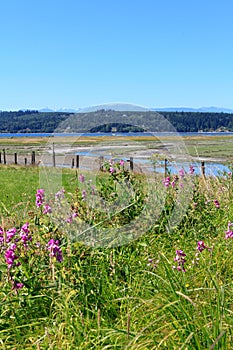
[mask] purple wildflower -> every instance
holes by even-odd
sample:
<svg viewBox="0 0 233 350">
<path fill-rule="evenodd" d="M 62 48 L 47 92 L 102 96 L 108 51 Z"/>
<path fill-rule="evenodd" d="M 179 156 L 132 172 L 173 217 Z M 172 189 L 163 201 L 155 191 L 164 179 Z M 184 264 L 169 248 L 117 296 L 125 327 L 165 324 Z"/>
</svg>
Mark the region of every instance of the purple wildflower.
<svg viewBox="0 0 233 350">
<path fill-rule="evenodd" d="M 29 236 L 29 224 L 28 222 L 24 224 L 21 228 L 20 234 L 19 234 L 21 238 L 22 242 L 23 240 L 24 245 L 26 245 L 27 241 L 32 240 L 32 238 L 33 237 Z"/>
<path fill-rule="evenodd" d="M 16 243 L 11 243 L 9 247 L 9 249 L 13 250 L 14 252 L 17 248 L 17 247 Z"/>
<path fill-rule="evenodd" d="M 193 264 L 197 264 L 199 260 L 199 254 L 203 252 L 202 251 L 206 249 L 211 252 L 212 250 L 213 249 L 205 245 L 204 241 L 200 240 L 202 241 L 198 241 L 197 244 L 197 253 L 194 255 L 196 256 L 195 260 L 192 261 Z"/>
<path fill-rule="evenodd" d="M 68 222 L 70 225 L 73 221 L 73 219 L 71 215 L 66 219 L 67 224 Z"/>
<path fill-rule="evenodd" d="M 6 238 L 7 236 L 6 241 L 8 243 L 9 243 L 15 235 L 17 231 L 16 228 L 13 228 L 9 229 L 6 233 Z"/>
<path fill-rule="evenodd" d="M 0 245 L 2 245 L 4 241 L 4 232 L 2 228 L 0 226 Z"/>
<path fill-rule="evenodd" d="M 14 251 L 16 249 L 16 245 L 13 247 L 11 247 L 6 250 L 5 255 L 5 259 L 8 266 L 8 270 L 9 269 L 14 265 L 14 261 L 19 258 L 18 257 L 18 255 L 17 257 Z"/>
<path fill-rule="evenodd" d="M 86 190 L 83 190 L 82 193 L 82 197 L 85 201 L 86 198 L 86 194 L 87 196 Z"/>
<path fill-rule="evenodd" d="M 29 222 L 27 222 L 21 227 L 21 231 L 23 231 L 23 232 L 28 234 L 29 232 Z"/>
<path fill-rule="evenodd" d="M 176 250 L 176 255 L 174 259 L 175 262 L 177 262 L 177 266 L 173 266 L 173 268 L 178 270 L 179 271 L 187 272 L 186 271 L 184 267 L 185 262 L 186 262 L 185 258 L 186 254 L 182 251 L 184 250 Z"/>
<path fill-rule="evenodd" d="M 75 212 L 73 213 L 71 213 L 73 214 L 69 216 L 66 220 L 66 222 L 71 224 L 73 221 L 73 219 L 77 217 L 79 215 Z"/>
<path fill-rule="evenodd" d="M 42 204 L 44 200 L 44 190 L 42 189 L 38 189 L 36 195 L 36 206 L 39 208 Z"/>
<path fill-rule="evenodd" d="M 185 172 L 183 168 L 179 170 L 179 174 L 181 178 L 185 176 Z"/>
<path fill-rule="evenodd" d="M 65 190 L 63 189 L 62 189 L 56 193 L 55 196 L 56 199 L 63 199 L 64 197 Z"/>
<path fill-rule="evenodd" d="M 23 288 L 24 286 L 24 284 L 23 283 L 15 282 L 14 280 L 12 289 L 18 290 Z"/>
<path fill-rule="evenodd" d="M 200 253 L 201 252 L 205 249 L 209 247 L 205 246 L 205 245 L 203 241 L 198 241 L 197 245 L 197 249 Z"/>
<path fill-rule="evenodd" d="M 48 204 L 46 204 L 44 205 L 43 214 L 48 214 L 52 212 L 51 206 Z"/>
<path fill-rule="evenodd" d="M 231 228 L 233 227 L 233 223 L 229 222 L 228 223 L 228 229 L 225 234 L 225 239 L 232 238 L 233 238 L 233 232 Z"/>
<path fill-rule="evenodd" d="M 194 174 L 195 170 L 193 166 L 191 164 L 189 168 L 189 173 L 190 175 Z"/>
<path fill-rule="evenodd" d="M 115 172 L 115 169 L 111 166 L 109 170 L 111 174 Z"/>
<path fill-rule="evenodd" d="M 122 167 L 124 164 L 124 160 L 120 160 L 119 163 Z"/>
<path fill-rule="evenodd" d="M 220 207 L 220 202 L 219 204 L 218 200 L 214 199 L 216 200 L 213 200 L 213 202 L 215 206 L 215 207 L 219 209 Z"/>
<path fill-rule="evenodd" d="M 85 178 L 83 174 L 81 174 L 80 173 L 79 180 L 82 184 L 85 180 Z"/>
<path fill-rule="evenodd" d="M 178 182 L 178 177 L 176 174 L 173 178 L 172 183 L 171 181 L 171 186 L 174 188 L 176 184 L 177 180 Z"/>
<path fill-rule="evenodd" d="M 170 186 L 170 179 L 171 181 L 170 177 L 166 177 L 166 178 L 162 180 L 163 185 L 167 188 Z"/>
<path fill-rule="evenodd" d="M 59 241 L 57 240 L 51 239 L 48 243 L 47 245 L 50 252 L 49 256 L 51 257 L 55 257 L 58 262 L 62 262 L 63 260 L 62 252 L 59 246 Z"/>
</svg>

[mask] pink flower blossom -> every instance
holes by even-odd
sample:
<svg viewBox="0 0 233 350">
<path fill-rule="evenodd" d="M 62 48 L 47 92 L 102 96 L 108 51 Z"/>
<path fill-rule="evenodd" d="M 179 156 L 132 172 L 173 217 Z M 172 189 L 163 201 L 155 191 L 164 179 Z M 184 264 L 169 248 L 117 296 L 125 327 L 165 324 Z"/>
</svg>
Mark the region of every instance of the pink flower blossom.
<svg viewBox="0 0 233 350">
<path fill-rule="evenodd" d="M 171 181 L 170 177 L 166 177 L 166 178 L 162 180 L 163 185 L 167 188 L 170 186 L 170 181 Z"/>
<path fill-rule="evenodd" d="M 23 231 L 25 233 L 29 233 L 29 222 L 27 222 L 21 227 L 21 231 Z"/>
<path fill-rule="evenodd" d="M 179 174 L 181 178 L 185 176 L 185 172 L 183 168 L 179 170 Z"/>
<path fill-rule="evenodd" d="M 79 180 L 82 184 L 85 180 L 85 178 L 83 174 L 80 174 L 79 176 Z"/>
<path fill-rule="evenodd" d="M 32 239 L 31 235 L 30 237 L 29 234 L 29 224 L 28 222 L 24 224 L 21 228 L 20 234 L 19 234 L 21 238 L 22 242 L 23 240 L 24 245 L 26 245 L 27 241 L 31 241 Z"/>
<path fill-rule="evenodd" d="M 59 241 L 57 240 L 52 239 L 48 242 L 47 246 L 50 253 L 49 256 L 51 257 L 55 257 L 58 262 L 62 262 L 63 260 L 62 252 L 59 246 Z"/>
<path fill-rule="evenodd" d="M 15 282 L 14 280 L 12 289 L 18 290 L 23 288 L 24 286 L 24 284 L 23 283 Z"/>
<path fill-rule="evenodd" d="M 210 249 L 210 248 L 205 245 L 203 241 L 198 241 L 197 244 L 197 249 L 200 253 L 201 252 L 205 249 L 211 250 Z"/>
<path fill-rule="evenodd" d="M 60 199 L 64 198 L 64 195 L 65 191 L 66 190 L 62 189 L 56 193 L 55 196 L 56 199 Z"/>
<path fill-rule="evenodd" d="M 73 221 L 73 219 L 77 217 L 79 215 L 75 212 L 73 213 L 71 213 L 73 214 L 69 216 L 66 220 L 67 223 L 71 224 Z"/>
<path fill-rule="evenodd" d="M 38 208 L 43 204 L 44 198 L 44 189 L 38 189 L 36 195 L 36 205 Z"/>
<path fill-rule="evenodd" d="M 176 250 L 176 255 L 174 259 L 175 262 L 177 262 L 177 266 L 173 266 L 173 268 L 178 270 L 179 271 L 187 272 L 186 271 L 184 267 L 184 265 L 186 261 L 185 259 L 186 255 L 183 251 L 184 250 Z"/>
<path fill-rule="evenodd" d="M 194 174 L 195 170 L 193 166 L 191 164 L 189 168 L 189 173 L 190 175 Z"/>
<path fill-rule="evenodd" d="M 7 249 L 5 253 L 5 260 L 8 266 L 8 270 L 9 269 L 13 266 L 16 259 L 18 259 L 18 257 L 15 253 L 16 246 L 17 245 L 13 246 Z"/>
<path fill-rule="evenodd" d="M 46 204 L 44 205 L 43 214 L 48 214 L 52 212 L 51 206 L 48 204 Z"/>
<path fill-rule="evenodd" d="M 233 223 L 229 222 L 228 223 L 228 229 L 225 234 L 225 239 L 232 238 L 233 238 L 233 230 L 231 228 L 233 227 Z"/>
<path fill-rule="evenodd" d="M 6 237 L 7 235 L 6 242 L 9 243 L 15 235 L 17 231 L 16 228 L 12 228 L 7 231 L 6 232 Z"/>
</svg>

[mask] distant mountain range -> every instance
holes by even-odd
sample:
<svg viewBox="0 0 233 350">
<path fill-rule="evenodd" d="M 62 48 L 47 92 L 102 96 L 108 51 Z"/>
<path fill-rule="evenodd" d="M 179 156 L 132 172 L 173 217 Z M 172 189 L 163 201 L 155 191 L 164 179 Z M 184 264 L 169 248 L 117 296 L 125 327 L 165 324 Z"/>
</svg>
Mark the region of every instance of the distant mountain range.
<svg viewBox="0 0 233 350">
<path fill-rule="evenodd" d="M 218 113 L 233 113 L 233 109 L 222 108 L 218 107 L 213 107 L 213 106 L 211 107 L 192 108 L 186 107 L 178 107 L 160 108 L 152 108 L 149 110 L 158 111 L 163 111 L 180 112 L 193 112 Z"/>
<path fill-rule="evenodd" d="M 84 113 L 93 112 L 104 109 L 104 110 L 127 111 L 156 111 L 161 112 L 165 111 L 170 112 L 189 112 L 222 113 L 233 113 L 233 109 L 224 108 L 211 106 L 211 107 L 190 108 L 188 107 L 172 107 L 154 108 L 156 107 L 149 108 L 138 105 L 126 103 L 107 103 L 102 105 L 91 106 L 84 108 L 74 109 L 66 108 L 56 109 L 56 110 L 48 108 L 44 108 L 39 110 L 41 112 L 51 112 L 74 113 Z"/>
</svg>

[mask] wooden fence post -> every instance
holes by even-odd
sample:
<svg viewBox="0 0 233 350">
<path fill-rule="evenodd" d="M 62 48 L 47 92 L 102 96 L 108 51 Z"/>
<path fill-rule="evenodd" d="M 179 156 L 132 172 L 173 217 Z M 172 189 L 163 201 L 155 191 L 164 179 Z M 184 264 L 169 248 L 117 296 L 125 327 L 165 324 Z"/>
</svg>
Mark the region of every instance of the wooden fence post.
<svg viewBox="0 0 233 350">
<path fill-rule="evenodd" d="M 6 156 L 5 149 L 3 149 L 3 163 L 6 164 Z"/>
<path fill-rule="evenodd" d="M 57 166 L 56 165 L 55 156 L 54 143 L 53 144 L 53 150 L 52 154 L 53 158 L 53 167 Z"/>
<path fill-rule="evenodd" d="M 35 151 L 32 151 L 31 160 L 31 164 L 34 165 L 35 165 Z"/>
<path fill-rule="evenodd" d="M 72 162 L 71 167 L 74 168 L 74 158 L 72 158 Z"/>
<path fill-rule="evenodd" d="M 130 165 L 130 170 L 133 171 L 134 166 L 133 161 L 133 157 L 130 157 L 130 161 L 129 159 Z"/>
<path fill-rule="evenodd" d="M 76 168 L 79 168 L 79 155 L 76 155 Z"/>
<path fill-rule="evenodd" d="M 14 153 L 14 162 L 17 166 L 17 153 Z"/>
<path fill-rule="evenodd" d="M 167 176 L 167 160 L 165 157 L 164 162 L 164 175 L 166 179 Z"/>
<path fill-rule="evenodd" d="M 103 169 L 104 157 L 102 156 L 100 156 L 100 161 L 99 159 L 100 165 L 100 170 L 103 171 Z"/>
<path fill-rule="evenodd" d="M 205 163 L 203 160 L 201 163 L 201 172 L 204 177 L 205 177 Z"/>
<path fill-rule="evenodd" d="M 27 164 L 27 158 L 24 158 L 25 167 Z"/>
</svg>

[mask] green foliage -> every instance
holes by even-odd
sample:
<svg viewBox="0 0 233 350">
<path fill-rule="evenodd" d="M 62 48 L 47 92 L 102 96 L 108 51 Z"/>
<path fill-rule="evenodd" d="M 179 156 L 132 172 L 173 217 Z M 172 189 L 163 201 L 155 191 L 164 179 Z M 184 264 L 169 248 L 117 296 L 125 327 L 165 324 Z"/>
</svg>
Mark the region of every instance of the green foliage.
<svg viewBox="0 0 233 350">
<path fill-rule="evenodd" d="M 17 230 L 17 259 L 21 264 L 7 268 L 5 256 L 7 242 L 1 239 L 0 271 L 0 292 L 2 301 L 0 309 L 0 339 L 2 349 L 136 349 L 231 349 L 233 332 L 232 309 L 233 284 L 232 279 L 232 238 L 225 239 L 225 231 L 232 232 L 228 223 L 233 221 L 233 190 L 231 174 L 218 177 L 203 178 L 193 175 L 193 189 L 189 207 L 179 224 L 169 234 L 166 229 L 168 220 L 174 208 L 180 184 L 185 182 L 186 173 L 183 177 L 178 176 L 173 187 L 169 181 L 163 181 L 166 186 L 164 208 L 154 227 L 139 238 L 127 245 L 108 248 L 93 248 L 78 241 L 72 241 L 64 228 L 73 223 L 61 226 L 54 222 L 52 213 L 43 213 L 48 196 L 43 197 L 43 206 L 35 207 L 34 187 L 31 193 L 31 202 L 34 213 L 25 211 L 25 216 L 18 215 L 14 205 L 3 212 L 1 227 L 5 233 L 14 226 Z M 49 199 L 52 210 L 57 206 L 61 208 L 68 203 L 67 212 L 79 214 L 72 221 L 88 221 L 93 224 L 113 225 L 111 220 L 105 221 L 104 213 L 97 205 L 94 216 L 91 198 L 96 193 L 110 205 L 120 199 L 135 202 L 132 211 L 123 210 L 115 216 L 119 219 L 115 224 L 119 225 L 134 219 L 146 199 L 145 179 L 129 172 L 119 163 L 104 163 L 103 172 L 99 174 L 94 189 L 87 172 L 76 180 L 72 172 L 68 173 L 65 183 L 71 182 L 69 189 L 73 194 Z M 51 258 L 48 243 L 51 239 L 58 240 L 63 256 L 63 261 L 58 261 L 55 254 Z M 130 197 L 124 198 L 117 183 L 129 182 L 133 189 Z M 20 240 L 22 228 L 26 221 L 29 222 L 29 237 L 25 246 Z M 14 279 L 24 284 L 22 288 L 15 288 L 13 283 Z M 12 168 L 8 168 L 8 177 L 16 171 Z M 177 269 L 181 260 L 185 271 Z M 178 254 L 177 251 L 183 251 L 184 256 Z M 86 192 L 83 196 L 84 183 Z"/>
</svg>

